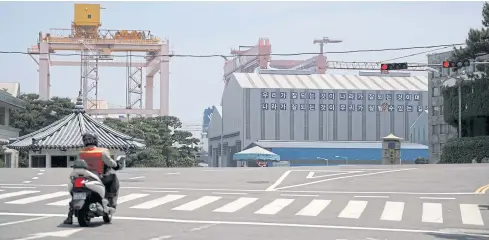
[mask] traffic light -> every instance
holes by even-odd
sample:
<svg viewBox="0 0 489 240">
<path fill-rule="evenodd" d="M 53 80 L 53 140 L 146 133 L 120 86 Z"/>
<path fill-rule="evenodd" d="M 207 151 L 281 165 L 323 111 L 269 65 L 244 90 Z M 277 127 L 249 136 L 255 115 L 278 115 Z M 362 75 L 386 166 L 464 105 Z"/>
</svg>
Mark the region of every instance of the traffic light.
<svg viewBox="0 0 489 240">
<path fill-rule="evenodd" d="M 468 60 L 461 60 L 459 61 L 443 61 L 442 66 L 444 68 L 453 68 L 453 71 L 457 71 L 459 69 L 457 68 L 466 67 L 470 66 L 470 61 Z"/>
<path fill-rule="evenodd" d="M 408 69 L 408 67 L 407 63 L 387 63 L 385 64 L 381 64 L 381 70 L 397 70 Z"/>
</svg>

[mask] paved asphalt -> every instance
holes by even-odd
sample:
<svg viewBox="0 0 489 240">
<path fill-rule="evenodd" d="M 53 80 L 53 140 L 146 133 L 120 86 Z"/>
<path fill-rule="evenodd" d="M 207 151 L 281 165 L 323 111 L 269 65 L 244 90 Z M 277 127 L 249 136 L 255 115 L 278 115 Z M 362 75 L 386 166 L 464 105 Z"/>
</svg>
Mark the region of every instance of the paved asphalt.
<svg viewBox="0 0 489 240">
<path fill-rule="evenodd" d="M 489 239 L 489 189 L 485 195 L 483 186 L 489 184 L 489 164 L 470 165 L 414 165 L 392 166 L 353 166 L 282 168 L 209 168 L 175 169 L 125 169 L 118 174 L 121 182 L 121 189 L 118 208 L 112 224 L 101 224 L 101 219 L 95 219 L 92 227 L 80 228 L 76 223 L 72 226 L 60 225 L 67 210 L 66 204 L 69 197 L 65 187 L 71 169 L 0 169 L 0 239 L 24 240 L 33 239 L 59 239 L 64 230 L 68 239 L 105 239 L 112 238 L 152 240 L 173 239 L 254 239 L 301 239 L 365 240 L 456 239 Z M 57 232 L 58 237 L 49 236 L 49 232 Z"/>
</svg>

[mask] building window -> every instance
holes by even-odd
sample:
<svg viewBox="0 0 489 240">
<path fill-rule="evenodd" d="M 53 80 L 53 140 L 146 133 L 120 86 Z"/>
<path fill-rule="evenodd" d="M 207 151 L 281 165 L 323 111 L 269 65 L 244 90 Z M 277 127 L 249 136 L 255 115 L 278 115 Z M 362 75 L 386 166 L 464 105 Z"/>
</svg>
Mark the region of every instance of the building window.
<svg viewBox="0 0 489 240">
<path fill-rule="evenodd" d="M 443 115 L 444 113 L 444 107 L 442 104 L 440 107 L 440 115 Z"/>
<path fill-rule="evenodd" d="M 440 107 L 438 106 L 433 106 L 432 109 L 432 116 L 436 116 L 439 115 L 440 109 Z"/>
<path fill-rule="evenodd" d="M 440 129 L 439 125 L 432 125 L 433 133 L 434 134 L 439 134 L 440 133 Z"/>
<path fill-rule="evenodd" d="M 34 168 L 45 168 L 46 166 L 46 156 L 44 155 L 32 155 L 31 158 L 31 167 Z"/>
<path fill-rule="evenodd" d="M 88 14 L 87 18 L 88 16 L 88 19 L 91 19 L 92 15 L 90 14 Z"/>
<path fill-rule="evenodd" d="M 440 96 L 439 95 L 439 88 L 437 87 L 433 87 L 432 90 L 432 97 Z"/>
<path fill-rule="evenodd" d="M 6 125 L 6 108 L 4 107 L 0 107 L 0 125 Z"/>
</svg>

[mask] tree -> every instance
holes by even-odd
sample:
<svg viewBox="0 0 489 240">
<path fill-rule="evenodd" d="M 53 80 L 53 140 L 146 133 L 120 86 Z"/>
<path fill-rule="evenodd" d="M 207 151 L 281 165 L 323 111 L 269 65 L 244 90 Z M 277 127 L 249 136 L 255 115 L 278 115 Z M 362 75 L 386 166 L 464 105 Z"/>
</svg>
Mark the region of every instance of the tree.
<svg viewBox="0 0 489 240">
<path fill-rule="evenodd" d="M 26 109 L 20 109 L 10 110 L 9 117 L 9 125 L 13 127 L 21 130 L 19 134 L 21 136 L 34 132 L 53 123 L 70 114 L 75 105 L 73 104 L 69 98 L 64 98 L 54 97 L 49 100 L 39 100 L 39 95 L 31 93 L 23 93 L 18 97 L 26 103 Z M 21 151 L 19 154 L 19 167 L 28 167 L 28 156 L 26 152 Z"/>
<path fill-rule="evenodd" d="M 462 105 L 462 138 L 455 138 L 448 140 L 442 151 L 441 159 L 441 163 L 468 163 L 475 158 L 479 160 L 489 155 L 489 100 L 489 69 L 489 65 L 478 65 L 477 69 L 481 74 L 475 75 L 471 81 L 464 81 L 451 87 L 447 87 L 443 89 L 444 108 L 444 118 L 446 122 L 456 128 L 458 128 L 458 88 L 461 87 L 462 91 L 461 97 Z M 480 29 L 470 29 L 466 41 L 466 47 L 462 48 L 454 49 L 451 60 L 475 59 L 482 55 L 489 55 L 489 3 L 483 3 L 482 16 L 482 23 L 483 27 Z"/>
<path fill-rule="evenodd" d="M 195 157 L 198 151 L 198 146 L 199 140 L 192 137 L 191 132 L 179 130 L 182 126 L 182 122 L 177 118 L 172 116 L 161 116 L 163 117 L 141 118 L 133 118 L 128 121 L 123 121 L 119 119 L 114 119 L 108 118 L 104 120 L 104 124 L 114 129 L 131 136 L 145 140 L 146 145 L 146 149 L 129 155 L 127 161 L 127 167 L 188 167 L 195 166 Z"/>
<path fill-rule="evenodd" d="M 9 115 L 10 125 L 15 128 L 21 129 L 20 136 L 34 132 L 53 123 L 70 114 L 74 107 L 74 105 L 69 98 L 65 98 L 53 97 L 49 100 L 39 100 L 39 95 L 31 93 L 29 94 L 22 94 L 18 97 L 26 103 L 26 109 L 21 109 L 11 110 Z"/>
</svg>

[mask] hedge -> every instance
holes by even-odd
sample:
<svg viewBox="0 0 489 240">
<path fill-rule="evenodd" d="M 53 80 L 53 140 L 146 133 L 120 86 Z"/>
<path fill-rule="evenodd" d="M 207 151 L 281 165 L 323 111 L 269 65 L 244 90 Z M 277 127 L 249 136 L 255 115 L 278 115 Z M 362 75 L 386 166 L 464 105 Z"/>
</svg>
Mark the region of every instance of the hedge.
<svg viewBox="0 0 489 240">
<path fill-rule="evenodd" d="M 455 138 L 448 140 L 442 150 L 441 158 L 439 163 L 443 164 L 462 163 L 471 163 L 475 157 L 479 164 L 484 157 L 489 157 L 489 136 L 479 136 L 477 137 L 473 137 Z"/>
<path fill-rule="evenodd" d="M 489 79 L 485 78 L 478 79 L 462 82 L 462 121 L 480 117 L 489 117 Z M 458 84 L 451 87 L 443 87 L 444 109 L 444 118 L 445 122 L 457 128 L 458 114 Z"/>
</svg>

